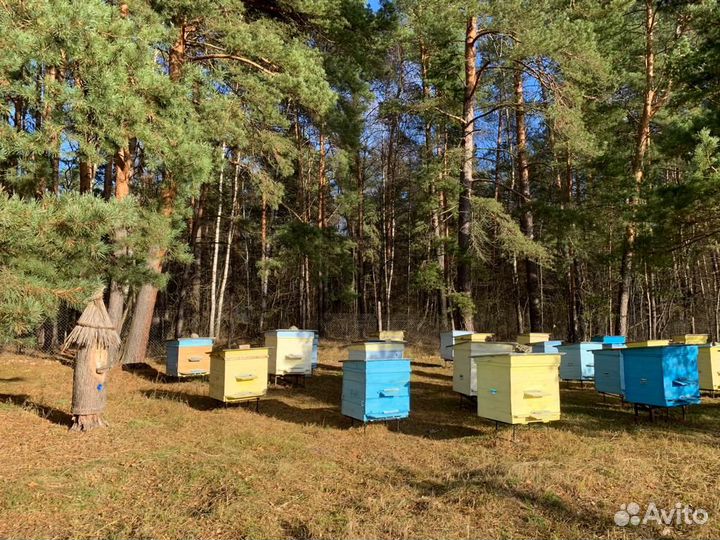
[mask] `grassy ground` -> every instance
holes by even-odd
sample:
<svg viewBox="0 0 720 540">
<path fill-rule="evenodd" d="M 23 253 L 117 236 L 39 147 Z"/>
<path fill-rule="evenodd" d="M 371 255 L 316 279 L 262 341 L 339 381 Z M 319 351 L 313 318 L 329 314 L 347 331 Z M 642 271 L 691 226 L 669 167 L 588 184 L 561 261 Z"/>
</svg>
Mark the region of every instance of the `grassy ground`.
<svg viewBox="0 0 720 540">
<path fill-rule="evenodd" d="M 439 367 L 439 357 L 413 348 L 412 414 L 397 433 L 393 424 L 350 429 L 350 421 L 339 414 L 342 347 L 321 347 L 321 368 L 304 389 L 273 388 L 257 413 L 246 408 L 218 406 L 208 398 L 206 382 L 164 382 L 152 368 L 137 372 L 114 371 L 110 382 L 109 429 L 83 434 L 68 432 L 72 369 L 54 360 L 0 353 L 0 538 L 52 537 L 57 538 L 358 538 L 593 537 L 626 538 L 657 536 L 701 538 L 720 537 L 720 451 L 720 400 L 707 400 L 683 423 L 677 418 L 650 424 L 646 416 L 636 426 L 632 412 L 613 400 L 606 403 L 591 389 L 562 389 L 563 420 L 550 425 L 519 428 L 514 443 L 507 428 L 496 434 L 494 424 L 476 417 L 451 390 L 451 368 Z M 671 508 L 677 501 L 706 509 L 711 518 L 705 526 L 619 528 L 612 518 L 623 502 Z"/>
</svg>

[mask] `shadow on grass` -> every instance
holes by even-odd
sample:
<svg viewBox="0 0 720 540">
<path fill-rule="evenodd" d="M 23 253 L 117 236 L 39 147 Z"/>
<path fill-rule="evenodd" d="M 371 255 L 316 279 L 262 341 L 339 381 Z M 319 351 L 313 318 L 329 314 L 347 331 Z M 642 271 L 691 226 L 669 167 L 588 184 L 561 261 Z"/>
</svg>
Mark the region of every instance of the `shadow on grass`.
<svg viewBox="0 0 720 540">
<path fill-rule="evenodd" d="M 503 467 L 496 465 L 481 469 L 469 470 L 446 481 L 430 480 L 418 480 L 413 471 L 407 471 L 407 477 L 412 479 L 407 483 L 422 495 L 430 497 L 455 496 L 462 497 L 464 491 L 477 491 L 493 496 L 507 497 L 518 502 L 518 507 L 535 511 L 554 522 L 572 523 L 580 526 L 586 531 L 593 531 L 599 536 L 606 534 L 609 521 L 613 517 L 591 508 L 565 500 L 549 491 L 544 493 L 524 488 L 516 484 Z"/>
<path fill-rule="evenodd" d="M 346 430 L 352 426 L 352 421 L 341 414 L 342 376 L 320 370 L 312 377 L 308 378 L 305 387 L 271 387 L 265 397 L 260 399 L 259 414 L 283 421 L 304 425 L 314 425 Z M 473 409 L 445 385 L 440 385 L 414 381 L 411 385 L 411 416 L 401 422 L 400 429 L 402 434 L 439 440 L 491 434 L 491 428 L 483 425 L 475 416 Z M 175 390 L 168 387 L 140 391 L 147 398 L 180 402 L 196 410 L 203 411 L 241 406 L 232 404 L 226 405 L 207 396 L 180 389 Z M 248 407 L 254 410 L 254 401 Z"/>
<path fill-rule="evenodd" d="M 150 390 L 141 390 L 140 393 L 144 396 L 150 399 L 155 399 L 159 400 L 172 401 L 185 404 L 196 410 L 203 411 L 207 411 L 219 408 L 224 408 L 225 404 L 213 399 L 208 396 L 179 390 L 152 389 Z"/>
<path fill-rule="evenodd" d="M 64 411 L 51 406 L 40 404 L 31 400 L 30 396 L 23 394 L 0 394 L 0 402 L 9 403 L 23 410 L 34 413 L 41 418 L 47 420 L 51 423 L 69 428 L 72 424 L 72 415 Z"/>
<path fill-rule="evenodd" d="M 122 367 L 123 371 L 154 383 L 171 383 L 178 382 L 179 380 L 169 376 L 152 365 L 145 363 L 139 363 L 141 364 L 123 365 Z"/>
<path fill-rule="evenodd" d="M 696 439 L 698 434 L 717 437 L 720 432 L 720 404 L 710 403 L 690 407 L 684 421 L 680 408 L 672 408 L 668 411 L 660 409 L 655 412 L 654 421 L 650 421 L 650 416 L 647 410 L 640 410 L 636 420 L 633 404 L 626 403 L 624 407 L 618 398 L 607 398 L 604 402 L 601 395 L 591 388 L 582 389 L 580 388 L 561 389 L 561 406 L 564 428 L 580 436 L 606 437 L 611 433 L 622 431 L 633 433 L 641 429 L 646 433 L 648 428 L 654 430 L 657 437 L 663 437 L 670 433 L 676 436 L 681 436 L 694 444 L 706 444 L 706 441 Z"/>
</svg>

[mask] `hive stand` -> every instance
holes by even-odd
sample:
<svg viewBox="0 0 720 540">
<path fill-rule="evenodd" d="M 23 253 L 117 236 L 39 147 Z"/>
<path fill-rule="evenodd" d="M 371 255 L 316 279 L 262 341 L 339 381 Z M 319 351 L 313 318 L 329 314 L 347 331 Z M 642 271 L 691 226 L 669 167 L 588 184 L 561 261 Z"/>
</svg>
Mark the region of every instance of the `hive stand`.
<svg viewBox="0 0 720 540">
<path fill-rule="evenodd" d="M 669 422 L 670 410 L 672 408 L 679 408 L 677 407 L 658 407 L 641 404 L 634 403 L 634 420 L 637 425 L 639 422 L 639 410 L 646 410 L 649 412 L 649 416 L 650 422 L 654 422 L 655 417 L 654 412 L 656 410 L 662 411 L 663 409 L 665 412 L 665 419 L 666 423 Z M 688 405 L 684 405 L 679 407 L 682 412 L 682 421 L 685 422 L 687 417 Z"/>
</svg>

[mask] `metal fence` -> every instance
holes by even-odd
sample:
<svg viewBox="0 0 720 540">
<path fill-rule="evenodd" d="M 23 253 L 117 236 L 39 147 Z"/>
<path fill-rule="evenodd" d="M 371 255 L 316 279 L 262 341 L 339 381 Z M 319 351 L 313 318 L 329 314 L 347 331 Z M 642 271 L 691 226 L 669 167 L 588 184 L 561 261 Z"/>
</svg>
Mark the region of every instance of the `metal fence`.
<svg viewBox="0 0 720 540">
<path fill-rule="evenodd" d="M 350 342 L 378 337 L 378 321 L 374 315 L 356 315 L 352 313 L 327 314 L 322 327 L 322 335 L 324 339 Z M 26 346 L 19 346 L 19 350 L 30 350 L 51 355 L 59 353 L 65 339 L 76 324 L 78 314 L 72 312 L 59 315 L 57 319 L 48 321 L 37 330 L 34 337 Z M 408 316 L 406 313 L 390 317 L 390 325 L 384 325 L 385 329 L 396 330 L 405 330 L 406 340 L 418 343 L 431 343 L 438 340 L 439 329 L 435 323 L 427 318 Z M 148 344 L 147 356 L 151 358 L 161 358 L 165 356 L 165 341 L 174 337 L 171 325 L 159 323 L 156 318 L 156 322 L 153 326 Z M 221 335 L 218 340 L 221 344 L 249 342 L 262 343 L 262 332 L 255 332 L 254 335 L 243 335 L 233 336 Z M 314 330 L 316 325 L 310 325 Z"/>
</svg>

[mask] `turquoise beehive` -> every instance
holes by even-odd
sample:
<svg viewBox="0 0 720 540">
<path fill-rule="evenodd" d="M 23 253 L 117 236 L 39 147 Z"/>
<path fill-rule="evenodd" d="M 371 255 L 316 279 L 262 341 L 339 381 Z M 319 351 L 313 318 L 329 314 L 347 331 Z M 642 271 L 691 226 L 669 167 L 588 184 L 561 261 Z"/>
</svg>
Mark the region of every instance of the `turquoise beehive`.
<svg viewBox="0 0 720 540">
<path fill-rule="evenodd" d="M 674 407 L 700 403 L 700 394 L 698 370 L 698 346 L 675 345 L 671 346 L 629 348 L 623 350 L 624 381 L 625 400 L 631 403 L 660 407 Z"/>
<path fill-rule="evenodd" d="M 409 416 L 410 408 L 410 382 L 411 370 L 410 359 L 396 358 L 398 350 L 389 349 L 385 351 L 376 343 L 369 343 L 364 346 L 353 346 L 351 352 L 354 358 L 365 358 L 363 359 L 350 359 L 343 362 L 343 374 L 341 411 L 343 415 L 365 422 L 401 419 Z M 386 353 L 384 358 L 380 358 L 382 352 Z"/>
<path fill-rule="evenodd" d="M 580 343 L 568 344 L 557 347 L 558 351 L 565 354 L 561 358 L 560 373 L 561 380 L 592 380 L 594 377 L 594 360 L 592 351 L 602 349 L 603 345 L 601 343 L 585 342 Z"/>
<path fill-rule="evenodd" d="M 592 342 L 601 343 L 605 345 L 624 345 L 626 342 L 626 337 L 617 335 L 601 335 L 595 336 L 591 339 Z"/>
</svg>

